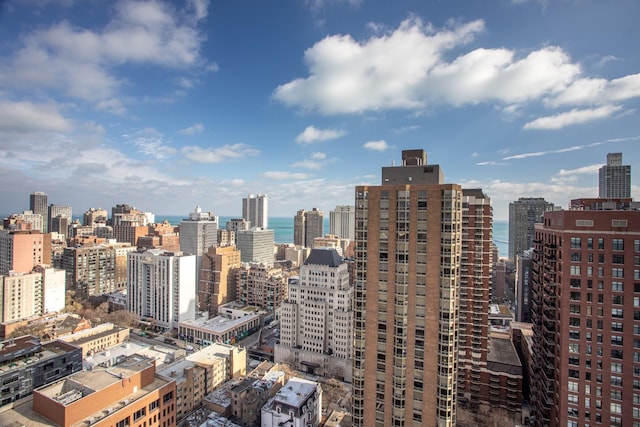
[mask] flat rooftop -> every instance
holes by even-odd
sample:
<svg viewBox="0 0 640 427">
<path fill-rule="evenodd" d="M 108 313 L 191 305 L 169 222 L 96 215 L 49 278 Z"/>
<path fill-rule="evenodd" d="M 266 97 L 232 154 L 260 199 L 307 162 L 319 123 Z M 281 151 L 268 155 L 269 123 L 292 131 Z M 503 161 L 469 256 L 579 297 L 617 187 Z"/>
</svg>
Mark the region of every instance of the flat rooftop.
<svg viewBox="0 0 640 427">
<path fill-rule="evenodd" d="M 178 350 L 160 345 L 151 345 L 143 342 L 131 340 L 118 344 L 98 353 L 88 356 L 83 359 L 83 366 L 86 370 L 96 366 L 101 366 L 106 367 L 112 365 L 115 360 L 128 357 L 137 354 L 157 360 L 156 361 L 156 367 L 170 363 L 177 358 L 180 353 L 184 352 L 184 350 Z"/>
<path fill-rule="evenodd" d="M 235 349 L 239 349 L 244 350 L 244 347 L 237 347 L 232 345 L 220 343 L 215 343 L 201 349 L 187 356 L 187 360 L 198 363 L 207 365 L 211 365 L 211 359 L 218 358 L 228 358 Z"/>
<path fill-rule="evenodd" d="M 301 378 L 291 378 L 278 392 L 273 399 L 274 402 L 279 402 L 289 406 L 299 408 L 309 396 L 315 392 L 318 386 L 317 383 Z"/>
<path fill-rule="evenodd" d="M 77 346 L 57 340 L 42 344 L 38 338 L 31 336 L 27 336 L 5 341 L 0 345 L 0 374 L 22 369 L 33 364 L 68 353 L 71 351 L 79 349 Z"/>
<path fill-rule="evenodd" d="M 218 335 L 222 335 L 244 324 L 256 319 L 259 319 L 259 315 L 253 314 L 248 314 L 237 319 L 229 319 L 221 316 L 217 316 L 208 320 L 203 318 L 194 320 L 188 320 L 179 322 L 179 326 L 196 329 Z"/>
<path fill-rule="evenodd" d="M 514 346 L 510 338 L 504 338 L 491 335 L 489 341 L 489 352 L 487 356 L 487 369 L 497 372 L 501 372 L 513 375 L 522 375 L 522 368 L 521 363 Z"/>
<path fill-rule="evenodd" d="M 167 378 L 175 379 L 176 383 L 180 383 L 186 379 L 184 372 L 185 369 L 193 368 L 197 364 L 193 362 L 185 359 L 179 361 L 170 365 L 165 365 L 162 370 L 156 372 L 157 374 Z"/>
</svg>

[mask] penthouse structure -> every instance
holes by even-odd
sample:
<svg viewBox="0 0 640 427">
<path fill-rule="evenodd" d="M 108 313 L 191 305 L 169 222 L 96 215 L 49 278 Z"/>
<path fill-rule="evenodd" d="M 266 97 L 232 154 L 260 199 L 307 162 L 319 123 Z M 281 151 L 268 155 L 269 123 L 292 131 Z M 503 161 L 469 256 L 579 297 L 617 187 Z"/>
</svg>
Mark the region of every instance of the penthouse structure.
<svg viewBox="0 0 640 427">
<path fill-rule="evenodd" d="M 587 425 L 632 426 L 640 421 L 640 356 L 638 335 L 640 331 L 640 263 L 640 211 L 637 204 L 629 204 L 628 199 L 572 200 L 570 210 L 546 212 L 542 223 L 536 225 L 532 265 L 533 355 L 536 373 L 531 389 L 536 426 L 582 426 Z"/>
<path fill-rule="evenodd" d="M 82 351 L 80 347 L 59 340 L 41 343 L 39 339 L 30 335 L 14 338 L 0 342 L 0 383 L 2 387 L 0 407 L 7 405 L 32 394 L 33 390 L 51 383 L 71 374 L 82 370 Z"/>
<path fill-rule="evenodd" d="M 354 426 L 433 425 L 443 427 L 456 425 L 460 277 L 462 248 L 463 190 L 458 184 L 444 184 L 443 173 L 438 165 L 428 165 L 425 150 L 403 150 L 401 166 L 383 167 L 380 186 L 357 186 L 355 190 L 356 220 L 354 318 L 353 418 Z"/>
</svg>

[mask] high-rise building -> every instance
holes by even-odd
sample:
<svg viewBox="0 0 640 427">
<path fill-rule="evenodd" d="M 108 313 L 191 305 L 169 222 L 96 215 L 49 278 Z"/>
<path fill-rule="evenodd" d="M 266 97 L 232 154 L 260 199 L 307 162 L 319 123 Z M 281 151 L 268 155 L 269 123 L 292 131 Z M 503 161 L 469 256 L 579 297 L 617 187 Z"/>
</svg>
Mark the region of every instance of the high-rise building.
<svg viewBox="0 0 640 427">
<path fill-rule="evenodd" d="M 242 218 L 250 222 L 252 227 L 268 228 L 268 198 L 266 194 L 257 194 L 259 195 L 250 194 L 247 198 L 243 198 L 242 211 Z"/>
<path fill-rule="evenodd" d="M 329 232 L 331 234 L 344 239 L 355 240 L 355 206 L 351 205 L 337 205 L 334 211 L 330 211 Z"/>
<path fill-rule="evenodd" d="M 297 369 L 320 375 L 341 377 L 351 383 L 353 348 L 352 344 L 353 302 L 353 288 L 349 280 L 348 264 L 344 263 L 342 258 L 334 248 L 313 249 L 300 269 L 300 276 L 288 280 L 288 298 L 280 305 L 280 343 L 275 346 L 274 353 L 275 361 L 289 363 Z"/>
<path fill-rule="evenodd" d="M 280 268 L 275 268 L 271 265 L 259 264 L 244 264 L 237 276 L 237 281 L 238 301 L 242 304 L 261 307 L 271 311 L 275 311 L 285 299 L 287 294 L 287 278 Z"/>
<path fill-rule="evenodd" d="M 36 191 L 30 194 L 30 210 L 35 214 L 40 214 L 43 220 L 41 232 L 48 233 L 47 225 L 48 211 L 48 196 L 43 192 Z"/>
<path fill-rule="evenodd" d="M 622 165 L 622 153 L 607 153 L 607 164 L 599 169 L 599 198 L 631 198 L 631 165 Z"/>
<path fill-rule="evenodd" d="M 51 265 L 51 236 L 48 234 L 43 234 L 37 231 L 14 231 L 0 230 L 0 275 L 7 275 L 12 271 L 18 273 L 30 273 L 36 265 L 42 264 Z"/>
<path fill-rule="evenodd" d="M 299 210 L 294 218 L 294 244 L 300 246 L 312 248 L 315 238 L 324 236 L 324 220 L 323 211 L 316 208 L 313 208 L 310 212 L 303 209 Z"/>
<path fill-rule="evenodd" d="M 247 230 L 241 230 L 236 233 L 237 248 L 241 253 L 241 261 L 249 263 L 262 263 L 269 267 L 273 267 L 275 258 L 274 253 L 275 235 L 274 230 L 254 228 Z"/>
<path fill-rule="evenodd" d="M 78 297 L 85 298 L 92 296 L 103 295 L 116 291 L 116 259 L 114 246 L 105 244 L 98 245 L 71 247 L 64 248 L 62 259 L 63 267 L 66 272 L 66 281 L 68 289 L 75 291 Z"/>
<path fill-rule="evenodd" d="M 517 257 L 516 266 L 515 300 L 516 306 L 515 320 L 518 322 L 525 322 L 530 323 L 532 319 L 531 312 L 531 304 L 532 290 L 531 286 L 532 272 L 533 250 L 526 250 L 522 255 Z"/>
<path fill-rule="evenodd" d="M 196 279 L 200 273 L 202 255 L 212 246 L 217 246 L 217 231 L 219 223 L 218 217 L 209 212 L 203 212 L 200 206 L 196 206 L 194 212 L 190 213 L 188 218 L 182 220 L 179 226 L 179 232 L 180 250 L 186 254 L 192 254 L 196 256 Z"/>
<path fill-rule="evenodd" d="M 542 198 L 527 198 L 521 197 L 516 201 L 509 203 L 509 259 L 515 263 L 517 255 L 522 255 L 525 250 L 530 249 L 533 245 L 533 239 L 535 230 L 534 225 L 542 221 L 542 215 L 546 212 L 554 209 L 554 204 L 546 201 Z"/>
<path fill-rule="evenodd" d="M 97 208 L 91 208 L 83 214 L 83 220 L 82 224 L 86 226 L 90 226 L 96 223 L 106 223 L 108 218 L 108 213 L 105 209 Z"/>
<path fill-rule="evenodd" d="M 24 319 L 35 316 L 39 316 L 43 314 L 43 293 L 42 274 L 35 272 L 33 273 L 26 273 L 14 274 L 6 276 L 0 276 L 0 322 L 11 322 Z"/>
<path fill-rule="evenodd" d="M 536 426 L 584 426 L 589 425 L 632 426 L 640 422 L 640 299 L 640 209 L 629 210 L 621 198 L 612 210 L 601 210 L 598 204 L 578 199 L 573 201 L 569 210 L 545 212 L 543 223 L 536 225 L 532 272 L 533 348 L 536 375 L 531 385 Z"/>
<path fill-rule="evenodd" d="M 489 394 L 484 388 L 481 372 L 487 372 L 488 361 L 489 323 L 488 314 L 491 289 L 492 241 L 493 212 L 490 198 L 479 189 L 463 189 L 462 210 L 462 251 L 460 268 L 459 319 L 458 395 L 463 397 L 473 404 L 489 403 Z"/>
<path fill-rule="evenodd" d="M 236 300 L 237 296 L 237 290 L 236 290 L 238 271 L 241 265 L 241 252 L 231 245 L 226 247 L 210 247 L 207 252 L 203 255 L 198 288 L 198 306 L 200 311 L 207 311 L 210 317 L 218 315 L 218 307 L 229 302 Z"/>
<path fill-rule="evenodd" d="M 72 219 L 72 208 L 71 206 L 51 204 L 48 208 L 47 220 L 48 222 L 48 232 L 60 232 L 66 236 L 68 232 L 67 228 L 71 223 Z M 66 219 L 66 222 L 60 220 L 63 218 Z"/>
<path fill-rule="evenodd" d="M 42 275 L 43 293 L 43 313 L 52 313 L 61 311 L 65 308 L 66 274 L 63 269 L 53 268 L 42 265 L 34 267 L 34 271 Z"/>
<path fill-rule="evenodd" d="M 30 227 L 24 229 L 46 233 L 47 225 L 47 218 L 45 214 L 44 218 L 40 213 L 35 213 L 31 210 L 27 210 L 15 216 L 19 223 L 21 221 L 30 224 Z"/>
<path fill-rule="evenodd" d="M 128 253 L 128 283 L 127 300 L 128 310 L 145 319 L 152 319 L 157 325 L 167 329 L 177 328 L 180 321 L 191 320 L 195 319 L 197 301 L 196 288 L 197 284 L 196 280 L 195 255 L 167 252 L 157 249 L 142 251 Z"/>
<path fill-rule="evenodd" d="M 354 426 L 390 426 L 421 425 L 452 426 L 456 425 L 459 291 L 462 245 L 462 188 L 455 184 L 444 184 L 443 173 L 438 165 L 428 165 L 425 150 L 404 150 L 402 154 L 402 166 L 382 167 L 382 185 L 357 186 L 355 190 L 356 224 L 354 316 L 353 418 Z"/>
</svg>

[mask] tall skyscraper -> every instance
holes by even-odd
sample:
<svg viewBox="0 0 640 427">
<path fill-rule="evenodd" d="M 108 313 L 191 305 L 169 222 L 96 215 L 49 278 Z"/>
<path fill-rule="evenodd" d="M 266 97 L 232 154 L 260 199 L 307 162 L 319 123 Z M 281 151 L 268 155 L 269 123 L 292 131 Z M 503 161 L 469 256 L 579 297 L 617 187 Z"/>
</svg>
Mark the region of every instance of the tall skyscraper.
<svg viewBox="0 0 640 427">
<path fill-rule="evenodd" d="M 34 214 L 38 214 L 42 216 L 43 221 L 42 226 L 42 232 L 47 234 L 48 230 L 47 226 L 48 210 L 48 196 L 44 192 L 34 191 L 30 196 L 30 209 Z"/>
<path fill-rule="evenodd" d="M 543 213 L 554 209 L 554 204 L 546 201 L 542 198 L 527 198 L 521 197 L 516 201 L 509 203 L 509 258 L 512 262 L 516 262 L 516 257 L 523 254 L 524 251 L 529 249 L 533 246 L 534 228 L 535 224 L 541 222 Z"/>
<path fill-rule="evenodd" d="M 292 363 L 295 368 L 322 375 L 343 377 L 350 382 L 352 374 L 352 358 L 353 354 L 352 335 L 353 312 L 352 308 L 353 290 L 349 280 L 349 267 L 334 248 L 313 249 L 301 267 L 299 277 L 291 278 L 288 283 L 288 297 L 281 305 L 280 323 L 281 336 L 280 343 L 275 345 L 274 354 L 275 360 Z"/>
<path fill-rule="evenodd" d="M 330 211 L 329 233 L 336 236 L 344 239 L 355 240 L 355 206 L 351 205 L 337 205 L 334 211 Z"/>
<path fill-rule="evenodd" d="M 178 327 L 178 322 L 188 320 L 194 320 L 196 311 L 196 284 L 195 255 L 187 255 L 179 252 L 171 253 L 156 249 L 146 251 L 130 252 L 128 256 L 128 287 L 127 298 L 128 310 L 141 317 L 155 320 L 159 326 L 169 329 Z"/>
<path fill-rule="evenodd" d="M 382 167 L 382 186 L 357 186 L 355 192 L 356 220 L 353 391 L 353 420 L 355 426 L 394 426 L 419 425 L 454 426 L 456 422 L 459 294 L 462 245 L 462 188 L 455 184 L 444 184 L 443 173 L 438 165 L 428 165 L 425 150 L 404 150 L 402 154 L 402 166 Z"/>
<path fill-rule="evenodd" d="M 251 222 L 252 227 L 268 228 L 268 198 L 266 194 L 257 194 L 259 195 L 250 194 L 247 198 L 243 198 L 242 211 L 242 218 Z"/>
<path fill-rule="evenodd" d="M 199 310 L 208 312 L 210 317 L 218 316 L 218 306 L 237 300 L 237 290 L 236 288 L 238 271 L 241 265 L 241 253 L 233 246 L 225 247 L 210 247 L 207 252 L 203 255 L 198 288 L 198 294 Z"/>
<path fill-rule="evenodd" d="M 201 206 L 196 206 L 195 211 L 189 214 L 188 219 L 184 219 L 179 226 L 179 233 L 180 249 L 183 253 L 196 255 L 196 277 L 199 277 L 202 256 L 211 246 L 217 246 L 217 231 L 219 223 L 218 217 L 209 212 L 202 212 Z"/>
<path fill-rule="evenodd" d="M 585 200 L 573 200 L 570 210 L 545 212 L 543 223 L 536 225 L 536 231 L 532 265 L 533 351 L 537 374 L 531 385 L 536 426 L 634 426 L 640 423 L 640 275 L 640 210 L 625 210 L 625 205 L 620 198 L 614 210 L 600 210 L 603 205 L 597 199 Z"/>
<path fill-rule="evenodd" d="M 631 198 L 631 165 L 622 165 L 622 153 L 607 153 L 607 164 L 599 169 L 599 198 Z"/>
<path fill-rule="evenodd" d="M 236 233 L 237 248 L 241 253 L 241 261 L 251 263 L 262 263 L 269 267 L 273 267 L 275 258 L 274 253 L 275 235 L 274 230 L 255 228 L 248 230 L 241 230 Z"/>
<path fill-rule="evenodd" d="M 299 210 L 294 218 L 294 244 L 300 246 L 312 248 L 315 238 L 324 236 L 324 218 L 323 211 L 316 208 L 313 208 L 310 212 L 303 209 Z"/>
<path fill-rule="evenodd" d="M 72 208 L 71 206 L 51 204 L 48 208 L 47 220 L 48 222 L 48 232 L 58 232 L 63 234 L 66 236 L 68 232 L 67 228 L 70 223 L 71 225 L 72 217 Z M 61 217 L 68 221 L 60 221 Z M 55 221 L 55 227 L 53 226 Z"/>
</svg>

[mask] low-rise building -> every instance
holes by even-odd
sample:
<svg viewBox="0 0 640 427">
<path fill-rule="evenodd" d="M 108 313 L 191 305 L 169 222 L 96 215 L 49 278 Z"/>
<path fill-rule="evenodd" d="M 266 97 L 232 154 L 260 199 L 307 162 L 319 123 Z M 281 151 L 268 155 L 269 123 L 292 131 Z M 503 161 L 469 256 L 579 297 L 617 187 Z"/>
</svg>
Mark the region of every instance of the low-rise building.
<svg viewBox="0 0 640 427">
<path fill-rule="evenodd" d="M 100 352 L 108 348 L 119 344 L 129 339 L 129 329 L 117 326 L 112 323 L 103 323 L 92 328 L 61 337 L 61 340 L 72 343 L 82 348 L 83 355 L 89 355 Z"/>
<path fill-rule="evenodd" d="M 179 338 L 191 342 L 202 345 L 208 345 L 214 343 L 218 343 L 235 344 L 236 341 L 245 337 L 258 329 L 261 323 L 259 314 L 246 314 L 246 316 L 235 318 L 231 318 L 224 316 L 217 316 L 210 319 L 205 315 L 198 317 L 194 320 L 186 320 L 178 323 L 178 329 Z"/>
<path fill-rule="evenodd" d="M 82 351 L 80 347 L 59 340 L 41 343 L 39 339 L 30 335 L 0 342 L 0 384 L 2 384 L 0 406 L 4 406 L 30 395 L 34 389 L 49 384 L 66 376 L 82 370 Z"/>
</svg>

